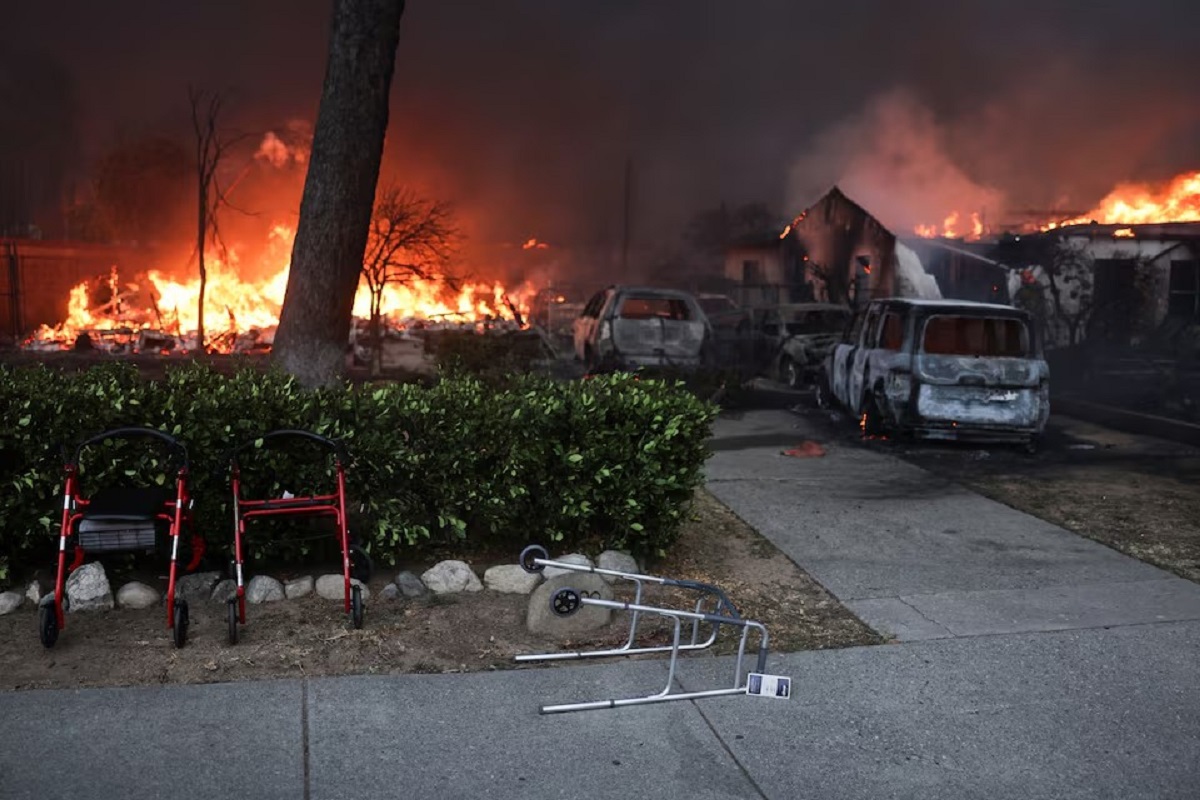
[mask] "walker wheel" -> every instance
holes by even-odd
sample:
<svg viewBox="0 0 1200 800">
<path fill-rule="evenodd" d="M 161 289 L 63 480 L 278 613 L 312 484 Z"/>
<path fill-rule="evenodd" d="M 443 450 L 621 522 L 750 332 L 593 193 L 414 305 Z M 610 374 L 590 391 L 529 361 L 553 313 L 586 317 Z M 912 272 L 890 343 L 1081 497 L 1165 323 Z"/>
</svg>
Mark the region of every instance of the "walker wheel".
<svg viewBox="0 0 1200 800">
<path fill-rule="evenodd" d="M 552 596 L 551 603 L 551 608 L 554 614 L 564 617 L 571 615 L 577 611 L 581 604 L 580 594 L 575 590 L 571 588 L 561 588 Z"/>
<path fill-rule="evenodd" d="M 227 601 L 228 637 L 229 645 L 236 645 L 238 641 L 238 611 L 236 597 Z"/>
<path fill-rule="evenodd" d="M 373 570 L 373 563 L 365 549 L 358 545 L 351 545 L 349 553 L 350 557 L 350 571 L 351 577 L 358 580 L 363 583 L 369 583 Z"/>
<path fill-rule="evenodd" d="M 363 625 L 365 611 L 364 604 L 362 597 L 362 591 L 360 586 L 354 585 L 351 590 L 351 616 L 353 625 L 355 629 L 361 629 Z"/>
<path fill-rule="evenodd" d="M 48 649 L 54 647 L 59 633 L 56 610 L 53 602 L 40 604 L 39 609 L 38 628 L 39 638 L 43 646 Z"/>
<path fill-rule="evenodd" d="M 530 545 L 522 550 L 519 559 L 519 563 L 526 572 L 534 573 L 544 571 L 544 565 L 535 563 L 534 559 L 540 559 L 544 560 L 548 559 L 548 553 L 545 548 L 539 545 Z"/>
<path fill-rule="evenodd" d="M 173 642 L 176 648 L 181 648 L 185 646 L 187 638 L 187 631 L 189 623 L 189 619 L 188 606 L 186 601 L 176 599 L 174 607 L 174 613 L 172 629 Z"/>
</svg>

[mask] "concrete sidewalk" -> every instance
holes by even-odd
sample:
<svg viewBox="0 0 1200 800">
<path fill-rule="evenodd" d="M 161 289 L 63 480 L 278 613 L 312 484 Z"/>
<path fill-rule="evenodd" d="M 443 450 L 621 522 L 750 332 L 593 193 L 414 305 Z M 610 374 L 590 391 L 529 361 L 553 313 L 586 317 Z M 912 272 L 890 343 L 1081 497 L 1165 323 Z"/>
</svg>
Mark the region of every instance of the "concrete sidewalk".
<svg viewBox="0 0 1200 800">
<path fill-rule="evenodd" d="M 710 489 L 870 622 L 900 639 L 900 644 L 772 656 L 768 670 L 794 678 L 792 700 L 737 697 L 541 717 L 538 704 L 651 694 L 667 679 L 663 661 L 642 661 L 458 675 L 373 676 L 256 683 L 0 694 L 0 798 L 400 798 L 918 798 L 926 800 L 1196 799 L 1200 788 L 1200 588 L 1069 533 L 943 482 L 903 462 L 861 449 L 832 447 L 822 459 L 787 459 L 779 451 L 816 434 L 794 415 L 766 412 L 720 422 L 708 474 Z M 732 679 L 730 659 L 686 658 L 678 681 L 688 689 L 718 688 Z"/>
<path fill-rule="evenodd" d="M 820 434 L 803 418 L 784 412 L 760 412 L 718 422 L 715 434 L 717 452 L 707 465 L 708 489 L 773 542 L 873 627 L 902 641 L 961 636 L 1074 629 L 1200 619 L 1200 586 L 974 493 L 891 456 L 858 448 L 830 445 L 825 457 L 804 459 L 782 457 L 779 442 L 795 443 Z"/>
</svg>

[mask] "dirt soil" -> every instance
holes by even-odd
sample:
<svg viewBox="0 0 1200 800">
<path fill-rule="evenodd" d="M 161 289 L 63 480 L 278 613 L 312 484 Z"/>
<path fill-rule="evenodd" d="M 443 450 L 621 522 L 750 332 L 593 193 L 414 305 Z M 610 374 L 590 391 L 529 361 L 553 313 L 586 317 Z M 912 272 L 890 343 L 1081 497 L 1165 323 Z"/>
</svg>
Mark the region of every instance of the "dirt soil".
<svg viewBox="0 0 1200 800">
<path fill-rule="evenodd" d="M 316 597 L 249 607 L 238 645 L 227 645 L 223 603 L 192 604 L 188 646 L 179 651 L 172 646 L 163 608 L 71 614 L 55 648 L 47 652 L 38 641 L 32 604 L 0 618 L 0 690 L 205 682 L 372 673 L 440 673 L 519 668 L 512 660 L 515 654 L 624 643 L 630 618 L 621 612 L 605 631 L 569 642 L 529 634 L 524 625 L 528 597 L 486 591 L 409 600 L 370 600 L 363 630 L 353 630 L 339 604 Z M 652 567 L 651 573 L 718 583 L 745 617 L 763 622 L 769 630 L 773 652 L 873 644 L 881 640 L 782 553 L 703 490 L 698 492 L 691 519 L 670 558 Z M 657 590 L 646 595 L 651 604 L 665 600 L 690 611 L 695 595 L 689 600 Z M 666 629 L 662 624 L 646 624 L 639 642 L 666 643 Z M 725 628 L 712 652 L 730 652 L 736 649 L 736 633 Z M 384 570 L 370 582 L 375 596 L 400 568 Z M 430 563 L 400 565 L 420 573 Z M 480 575 L 490 563 L 472 564 Z M 631 591 L 617 594 L 632 600 Z"/>
<path fill-rule="evenodd" d="M 852 422 L 803 405 L 796 409 L 807 418 L 820 422 L 833 440 L 860 442 L 862 446 L 892 454 L 1003 503 L 1193 581 L 1200 582 L 1200 449 L 1156 438 L 1123 433 L 1066 417 L 1052 416 L 1041 451 L 1031 457 L 1012 447 L 863 440 Z"/>
</svg>

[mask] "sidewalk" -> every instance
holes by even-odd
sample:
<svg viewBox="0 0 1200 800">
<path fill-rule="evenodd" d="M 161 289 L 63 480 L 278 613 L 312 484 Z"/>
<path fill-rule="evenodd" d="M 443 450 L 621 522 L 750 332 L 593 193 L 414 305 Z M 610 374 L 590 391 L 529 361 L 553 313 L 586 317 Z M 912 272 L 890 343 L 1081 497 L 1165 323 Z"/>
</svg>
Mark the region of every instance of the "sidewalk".
<svg viewBox="0 0 1200 800">
<path fill-rule="evenodd" d="M 538 704 L 653 693 L 666 678 L 664 662 L 646 661 L 458 675 L 371 676 L 272 682 L 0 694 L 0 800 L 11 798 L 509 798 L 915 798 L 922 800 L 1108 798 L 1193 800 L 1200 795 L 1200 588 L 977 496 L 943 485 L 911 466 L 856 448 L 832 448 L 825 458 L 791 460 L 778 452 L 806 437 L 802 419 L 767 411 L 719 423 L 709 488 L 870 621 L 900 637 L 901 644 L 771 656 L 769 670 L 794 677 L 792 700 L 737 697 L 541 717 Z M 715 688 L 730 679 L 730 659 L 694 658 L 684 661 L 680 681 L 688 689 Z"/>
</svg>

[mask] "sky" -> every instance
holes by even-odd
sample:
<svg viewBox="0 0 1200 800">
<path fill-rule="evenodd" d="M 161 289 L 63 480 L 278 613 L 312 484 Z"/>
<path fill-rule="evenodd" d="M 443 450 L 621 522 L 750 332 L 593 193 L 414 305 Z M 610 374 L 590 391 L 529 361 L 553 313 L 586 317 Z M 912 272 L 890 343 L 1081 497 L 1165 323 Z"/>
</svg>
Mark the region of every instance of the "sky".
<svg viewBox="0 0 1200 800">
<path fill-rule="evenodd" d="M 491 241 L 541 240 L 579 245 L 619 240 L 625 159 L 633 161 L 635 241 L 675 242 L 687 218 L 704 207 L 760 201 L 789 217 L 835 182 L 895 225 L 909 225 L 971 204 L 998 218 L 1031 208 L 1089 208 L 1121 180 L 1156 180 L 1200 165 L 1200 4 L 1192 0 L 950 2 L 730 0 L 409 0 L 402 20 L 383 176 L 459 205 L 477 237 Z M 70 90 L 67 102 L 48 92 L 33 92 L 26 113 L 61 128 L 65 101 L 78 136 L 81 169 L 121 138 L 153 132 L 185 133 L 188 84 L 227 92 L 227 125 L 256 134 L 315 118 L 326 53 L 331 0 L 109 0 L 8 4 L 0 34 L 10 81 L 34 80 L 46 70 L 60 70 Z M 292 208 L 298 197 L 280 190 L 279 207 Z"/>
</svg>

